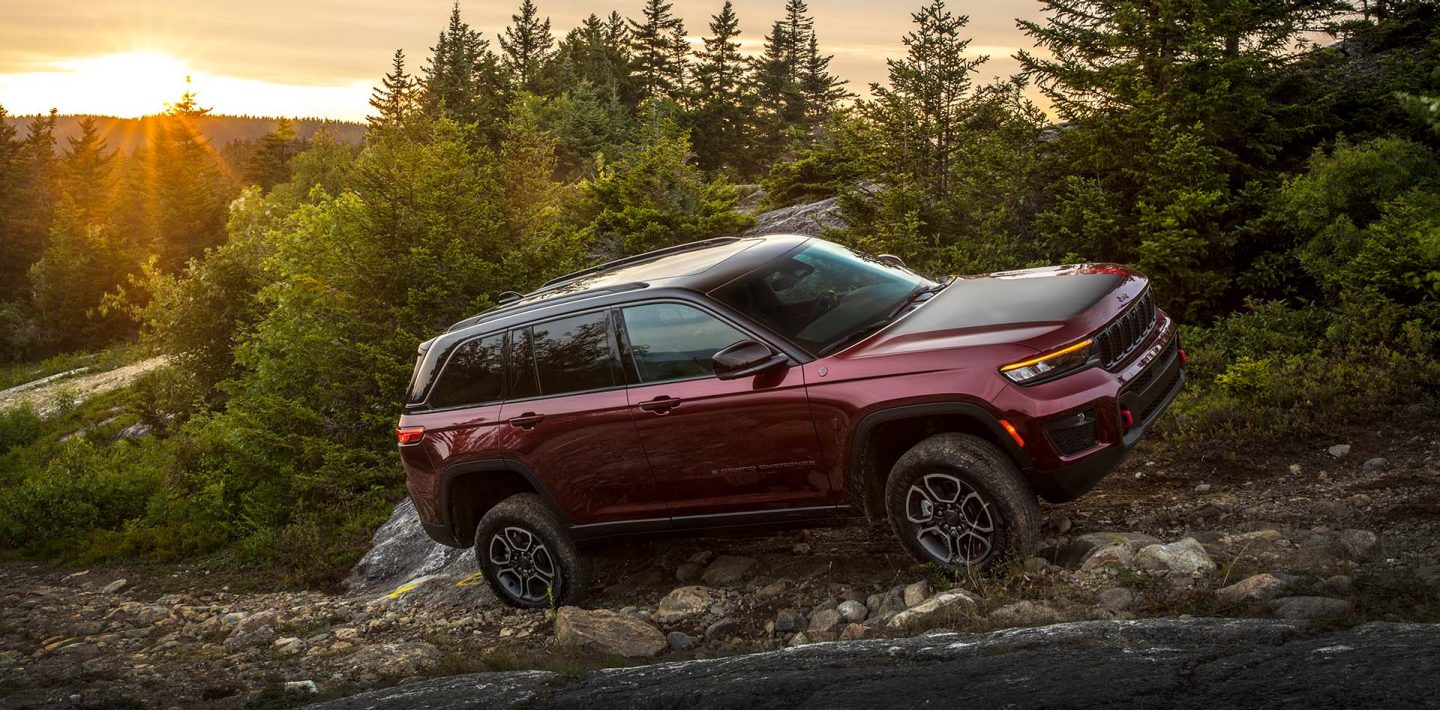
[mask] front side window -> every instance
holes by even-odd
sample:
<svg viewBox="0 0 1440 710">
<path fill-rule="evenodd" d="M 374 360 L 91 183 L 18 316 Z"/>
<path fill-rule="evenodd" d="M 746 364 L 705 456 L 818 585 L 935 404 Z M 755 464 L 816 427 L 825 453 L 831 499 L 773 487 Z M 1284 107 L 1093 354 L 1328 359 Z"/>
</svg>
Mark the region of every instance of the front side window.
<svg viewBox="0 0 1440 710">
<path fill-rule="evenodd" d="M 797 252 L 777 259 L 714 295 L 812 352 L 824 354 L 857 332 L 876 327 L 909 299 L 915 291 L 935 285 L 906 269 L 895 267 L 829 242 L 814 241 Z"/>
<path fill-rule="evenodd" d="M 612 387 L 617 385 L 613 354 L 609 336 L 609 319 L 605 311 L 569 317 L 534 325 L 530 330 L 534 360 L 538 377 L 540 394 L 546 396 Z"/>
<path fill-rule="evenodd" d="M 502 352 L 503 337 L 501 333 L 467 341 L 458 346 L 434 384 L 429 400 L 430 407 L 441 408 L 476 405 L 494 402 L 501 400 L 504 362 Z"/>
<path fill-rule="evenodd" d="M 656 303 L 625 308 L 622 312 L 632 359 L 640 381 L 645 384 L 713 375 L 712 358 L 715 353 L 747 337 L 741 332 L 708 313 L 690 306 L 672 303 Z"/>
</svg>

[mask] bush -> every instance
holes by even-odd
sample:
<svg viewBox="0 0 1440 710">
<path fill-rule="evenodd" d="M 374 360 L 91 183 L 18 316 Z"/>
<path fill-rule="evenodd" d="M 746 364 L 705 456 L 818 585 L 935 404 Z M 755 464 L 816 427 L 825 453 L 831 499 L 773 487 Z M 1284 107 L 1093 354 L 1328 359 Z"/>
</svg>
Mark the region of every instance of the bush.
<svg viewBox="0 0 1440 710">
<path fill-rule="evenodd" d="M 5 453 L 16 447 L 27 445 L 35 440 L 39 436 L 41 428 L 41 421 L 31 406 L 27 402 L 20 406 L 0 411 L 0 453 Z"/>
</svg>

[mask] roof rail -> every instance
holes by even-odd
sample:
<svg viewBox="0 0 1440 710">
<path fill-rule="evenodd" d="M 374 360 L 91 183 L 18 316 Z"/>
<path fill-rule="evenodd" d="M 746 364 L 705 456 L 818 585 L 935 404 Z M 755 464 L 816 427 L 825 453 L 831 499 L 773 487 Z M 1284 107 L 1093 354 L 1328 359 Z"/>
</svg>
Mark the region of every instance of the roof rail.
<svg viewBox="0 0 1440 710">
<path fill-rule="evenodd" d="M 550 287 L 586 276 L 671 255 L 737 241 L 739 237 L 718 237 L 659 249 L 644 253 L 607 262 L 567 274 L 545 282 L 538 290 L 543 290 Z"/>
<path fill-rule="evenodd" d="M 520 299 L 504 300 L 497 305 L 452 324 L 445 332 L 451 332 L 503 315 L 508 312 L 522 310 L 527 307 L 539 305 L 554 305 L 611 293 L 617 293 L 647 287 L 645 282 L 632 282 L 610 285 L 603 288 L 586 290 L 546 299 L 539 304 L 533 303 L 522 303 Z"/>
</svg>

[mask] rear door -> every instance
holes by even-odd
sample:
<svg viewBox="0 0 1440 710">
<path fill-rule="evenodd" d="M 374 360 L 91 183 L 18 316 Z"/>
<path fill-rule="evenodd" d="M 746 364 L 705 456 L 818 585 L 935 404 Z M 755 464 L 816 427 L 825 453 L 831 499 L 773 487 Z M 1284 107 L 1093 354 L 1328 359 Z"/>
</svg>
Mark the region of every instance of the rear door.
<svg viewBox="0 0 1440 710">
<path fill-rule="evenodd" d="M 825 474 L 800 367 L 781 368 L 758 376 L 723 381 L 714 376 L 710 362 L 712 354 L 738 341 L 755 338 L 714 313 L 694 305 L 677 302 L 655 302 L 620 308 L 623 354 L 635 384 L 627 391 L 634 419 L 662 496 L 667 500 L 675 526 L 727 523 L 716 516 L 733 516 L 741 523 L 747 514 L 830 507 L 836 504 L 835 491 Z"/>
<path fill-rule="evenodd" d="M 578 526 L 648 518 L 661 527 L 668 526 L 666 503 L 657 496 L 654 480 L 631 415 L 608 310 L 598 310 L 542 322 L 509 332 L 508 396 L 501 413 L 501 439 L 507 450 L 536 474 L 559 506 Z"/>
</svg>

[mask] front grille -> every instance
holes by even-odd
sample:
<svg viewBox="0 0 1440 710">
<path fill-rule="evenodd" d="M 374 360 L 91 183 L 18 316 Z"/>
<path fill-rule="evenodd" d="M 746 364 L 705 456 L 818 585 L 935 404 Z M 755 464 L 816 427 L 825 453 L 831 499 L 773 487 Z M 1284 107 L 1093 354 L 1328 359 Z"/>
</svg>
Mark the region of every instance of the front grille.
<svg viewBox="0 0 1440 710">
<path fill-rule="evenodd" d="M 1095 339 L 1096 343 L 1096 351 L 1099 355 L 1104 368 L 1111 369 L 1122 362 L 1139 347 L 1155 325 L 1156 308 L 1152 292 L 1148 288 L 1127 310 L 1099 332 Z"/>
<path fill-rule="evenodd" d="M 1178 367 L 1171 369 L 1163 383 L 1156 389 L 1157 395 L 1150 400 L 1139 414 L 1138 422 L 1148 422 L 1160 407 L 1164 405 L 1173 391 L 1179 386 L 1179 382 L 1183 371 Z"/>
<path fill-rule="evenodd" d="M 1175 353 L 1178 347 L 1178 339 L 1172 336 L 1170 342 L 1163 352 L 1154 361 L 1153 365 L 1144 369 L 1127 384 L 1127 389 L 1133 391 L 1144 391 L 1160 370 L 1164 363 L 1168 361 Z"/>
</svg>

